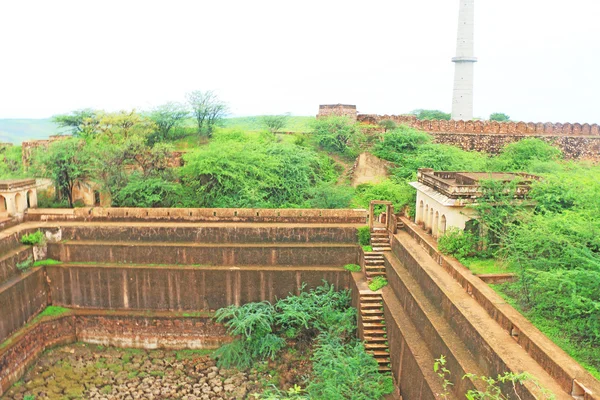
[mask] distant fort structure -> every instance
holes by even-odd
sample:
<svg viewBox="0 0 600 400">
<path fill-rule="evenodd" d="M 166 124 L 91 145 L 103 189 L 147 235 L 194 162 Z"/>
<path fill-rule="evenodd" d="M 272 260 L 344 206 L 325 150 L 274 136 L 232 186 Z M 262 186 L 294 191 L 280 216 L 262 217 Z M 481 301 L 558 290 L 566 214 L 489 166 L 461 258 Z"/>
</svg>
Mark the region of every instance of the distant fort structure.
<svg viewBox="0 0 600 400">
<path fill-rule="evenodd" d="M 545 141 L 561 149 L 567 159 L 587 159 L 596 160 L 600 159 L 600 128 L 599 124 L 580 123 L 502 122 L 478 120 L 419 120 L 413 115 L 392 115 L 358 114 L 356 105 L 333 104 L 335 105 L 320 105 L 317 118 L 323 118 L 333 115 L 347 117 L 351 120 L 362 124 L 375 126 L 385 120 L 390 120 L 399 125 L 404 125 L 430 133 L 433 137 L 435 142 L 456 146 L 468 151 L 478 151 L 496 154 L 507 144 L 528 138 L 535 137 Z"/>
</svg>

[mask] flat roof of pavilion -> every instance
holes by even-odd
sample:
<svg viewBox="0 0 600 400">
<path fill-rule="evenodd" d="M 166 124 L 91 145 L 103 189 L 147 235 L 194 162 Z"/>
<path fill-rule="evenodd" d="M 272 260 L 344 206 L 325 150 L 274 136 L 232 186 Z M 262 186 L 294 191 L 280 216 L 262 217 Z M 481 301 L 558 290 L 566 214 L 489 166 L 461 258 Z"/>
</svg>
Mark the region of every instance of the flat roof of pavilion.
<svg viewBox="0 0 600 400">
<path fill-rule="evenodd" d="M 24 189 L 34 187 L 36 186 L 36 179 L 5 179 L 0 181 L 0 192 L 4 192 Z"/>
</svg>

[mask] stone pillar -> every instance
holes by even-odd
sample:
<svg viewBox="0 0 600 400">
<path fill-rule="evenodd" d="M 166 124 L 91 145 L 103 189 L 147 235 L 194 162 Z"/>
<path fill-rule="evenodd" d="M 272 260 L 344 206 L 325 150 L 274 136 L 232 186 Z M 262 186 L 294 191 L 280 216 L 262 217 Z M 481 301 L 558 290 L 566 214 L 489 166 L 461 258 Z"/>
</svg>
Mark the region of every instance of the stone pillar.
<svg viewBox="0 0 600 400">
<path fill-rule="evenodd" d="M 452 60 L 455 64 L 455 72 L 452 111 L 452 119 L 465 121 L 473 119 L 473 98 L 474 76 L 474 63 L 478 60 L 474 55 L 474 0 L 459 0 L 460 5 L 459 16 L 457 42 L 457 55 Z"/>
</svg>

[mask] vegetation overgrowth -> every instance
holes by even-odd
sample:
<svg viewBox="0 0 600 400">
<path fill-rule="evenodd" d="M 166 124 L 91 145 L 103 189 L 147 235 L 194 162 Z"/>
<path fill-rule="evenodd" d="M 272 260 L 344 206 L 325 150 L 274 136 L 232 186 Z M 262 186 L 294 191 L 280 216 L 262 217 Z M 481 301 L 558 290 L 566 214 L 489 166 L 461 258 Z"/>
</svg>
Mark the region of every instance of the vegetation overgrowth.
<svg viewBox="0 0 600 400">
<path fill-rule="evenodd" d="M 291 389 L 285 392 L 282 387 L 268 390 L 259 399 L 345 399 L 368 400 L 377 399 L 393 391 L 392 377 L 379 374 L 377 363 L 373 356 L 367 353 L 363 344 L 354 337 L 357 328 L 356 309 L 350 307 L 350 295 L 348 291 L 336 291 L 333 286 L 326 283 L 324 285 L 308 291 L 303 290 L 298 296 L 290 296 L 273 304 L 267 302 L 246 304 L 240 307 L 232 306 L 218 310 L 215 315 L 217 322 L 224 323 L 230 334 L 239 338 L 215 351 L 218 365 L 226 368 L 235 367 L 243 369 L 250 368 L 263 360 L 279 358 L 284 347 L 300 358 L 295 362 L 300 363 L 310 360 L 312 369 L 308 376 L 296 377 Z"/>
<path fill-rule="evenodd" d="M 415 191 L 408 183 L 416 179 L 417 169 L 527 172 L 541 176 L 524 202 L 512 202 L 511 188 L 498 187 L 493 181 L 486 184 L 483 198 L 476 209 L 486 236 L 449 231 L 439 242 L 443 250 L 460 258 L 468 265 L 489 270 L 500 264 L 504 270 L 517 271 L 519 281 L 502 286 L 502 290 L 521 311 L 599 377 L 600 357 L 592 349 L 600 347 L 600 266 L 600 166 L 588 162 L 563 160 L 559 150 L 541 140 L 533 138 L 507 145 L 498 156 L 464 151 L 455 147 L 434 143 L 428 134 L 402 126 L 363 127 L 343 118 L 322 119 L 291 117 L 285 119 L 285 126 L 269 129 L 263 117 L 216 121 L 209 131 L 194 124 L 196 120 L 180 119 L 168 129 L 163 117 L 176 118 L 177 106 L 160 108 L 153 113 L 80 111 L 61 120 L 75 133 L 73 138 L 57 142 L 35 153 L 27 175 L 52 178 L 56 186 L 57 200 L 40 194 L 40 204 L 46 206 L 76 206 L 73 190 L 80 181 L 92 182 L 98 190 L 109 195 L 114 206 L 169 207 L 248 207 L 367 208 L 371 200 L 390 200 L 397 211 L 405 210 L 414 216 Z M 376 184 L 363 184 L 353 189 L 343 173 L 361 151 L 367 151 L 394 164 L 388 179 Z M 3 179 L 25 175 L 18 146 L 0 151 L 0 175 Z M 185 149 L 183 168 L 172 165 L 172 154 L 178 148 Z M 278 134 L 274 131 L 295 131 L 294 123 L 306 134 Z M 419 118 L 430 118 L 433 113 L 418 111 Z"/>
</svg>

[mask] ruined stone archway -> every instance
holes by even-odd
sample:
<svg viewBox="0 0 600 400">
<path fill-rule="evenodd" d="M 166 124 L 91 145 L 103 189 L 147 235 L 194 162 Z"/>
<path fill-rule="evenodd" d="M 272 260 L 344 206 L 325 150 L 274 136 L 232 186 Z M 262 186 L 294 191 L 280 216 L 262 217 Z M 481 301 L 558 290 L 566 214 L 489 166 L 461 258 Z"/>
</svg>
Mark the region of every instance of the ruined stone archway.
<svg viewBox="0 0 600 400">
<path fill-rule="evenodd" d="M 437 238 L 439 234 L 439 212 L 436 211 L 435 213 L 435 217 L 434 221 L 432 225 L 432 235 L 435 237 L 433 238 Z"/>
<path fill-rule="evenodd" d="M 0 196 L 0 213 L 4 213 L 8 211 L 7 208 L 7 201 L 5 197 L 1 195 Z"/>
<path fill-rule="evenodd" d="M 15 209 L 16 213 L 20 213 L 24 211 L 23 196 L 21 193 L 17 193 L 15 196 Z"/>
<path fill-rule="evenodd" d="M 447 223 L 445 215 L 442 215 L 440 225 L 440 236 L 445 234 L 446 232 L 446 225 Z"/>
</svg>

